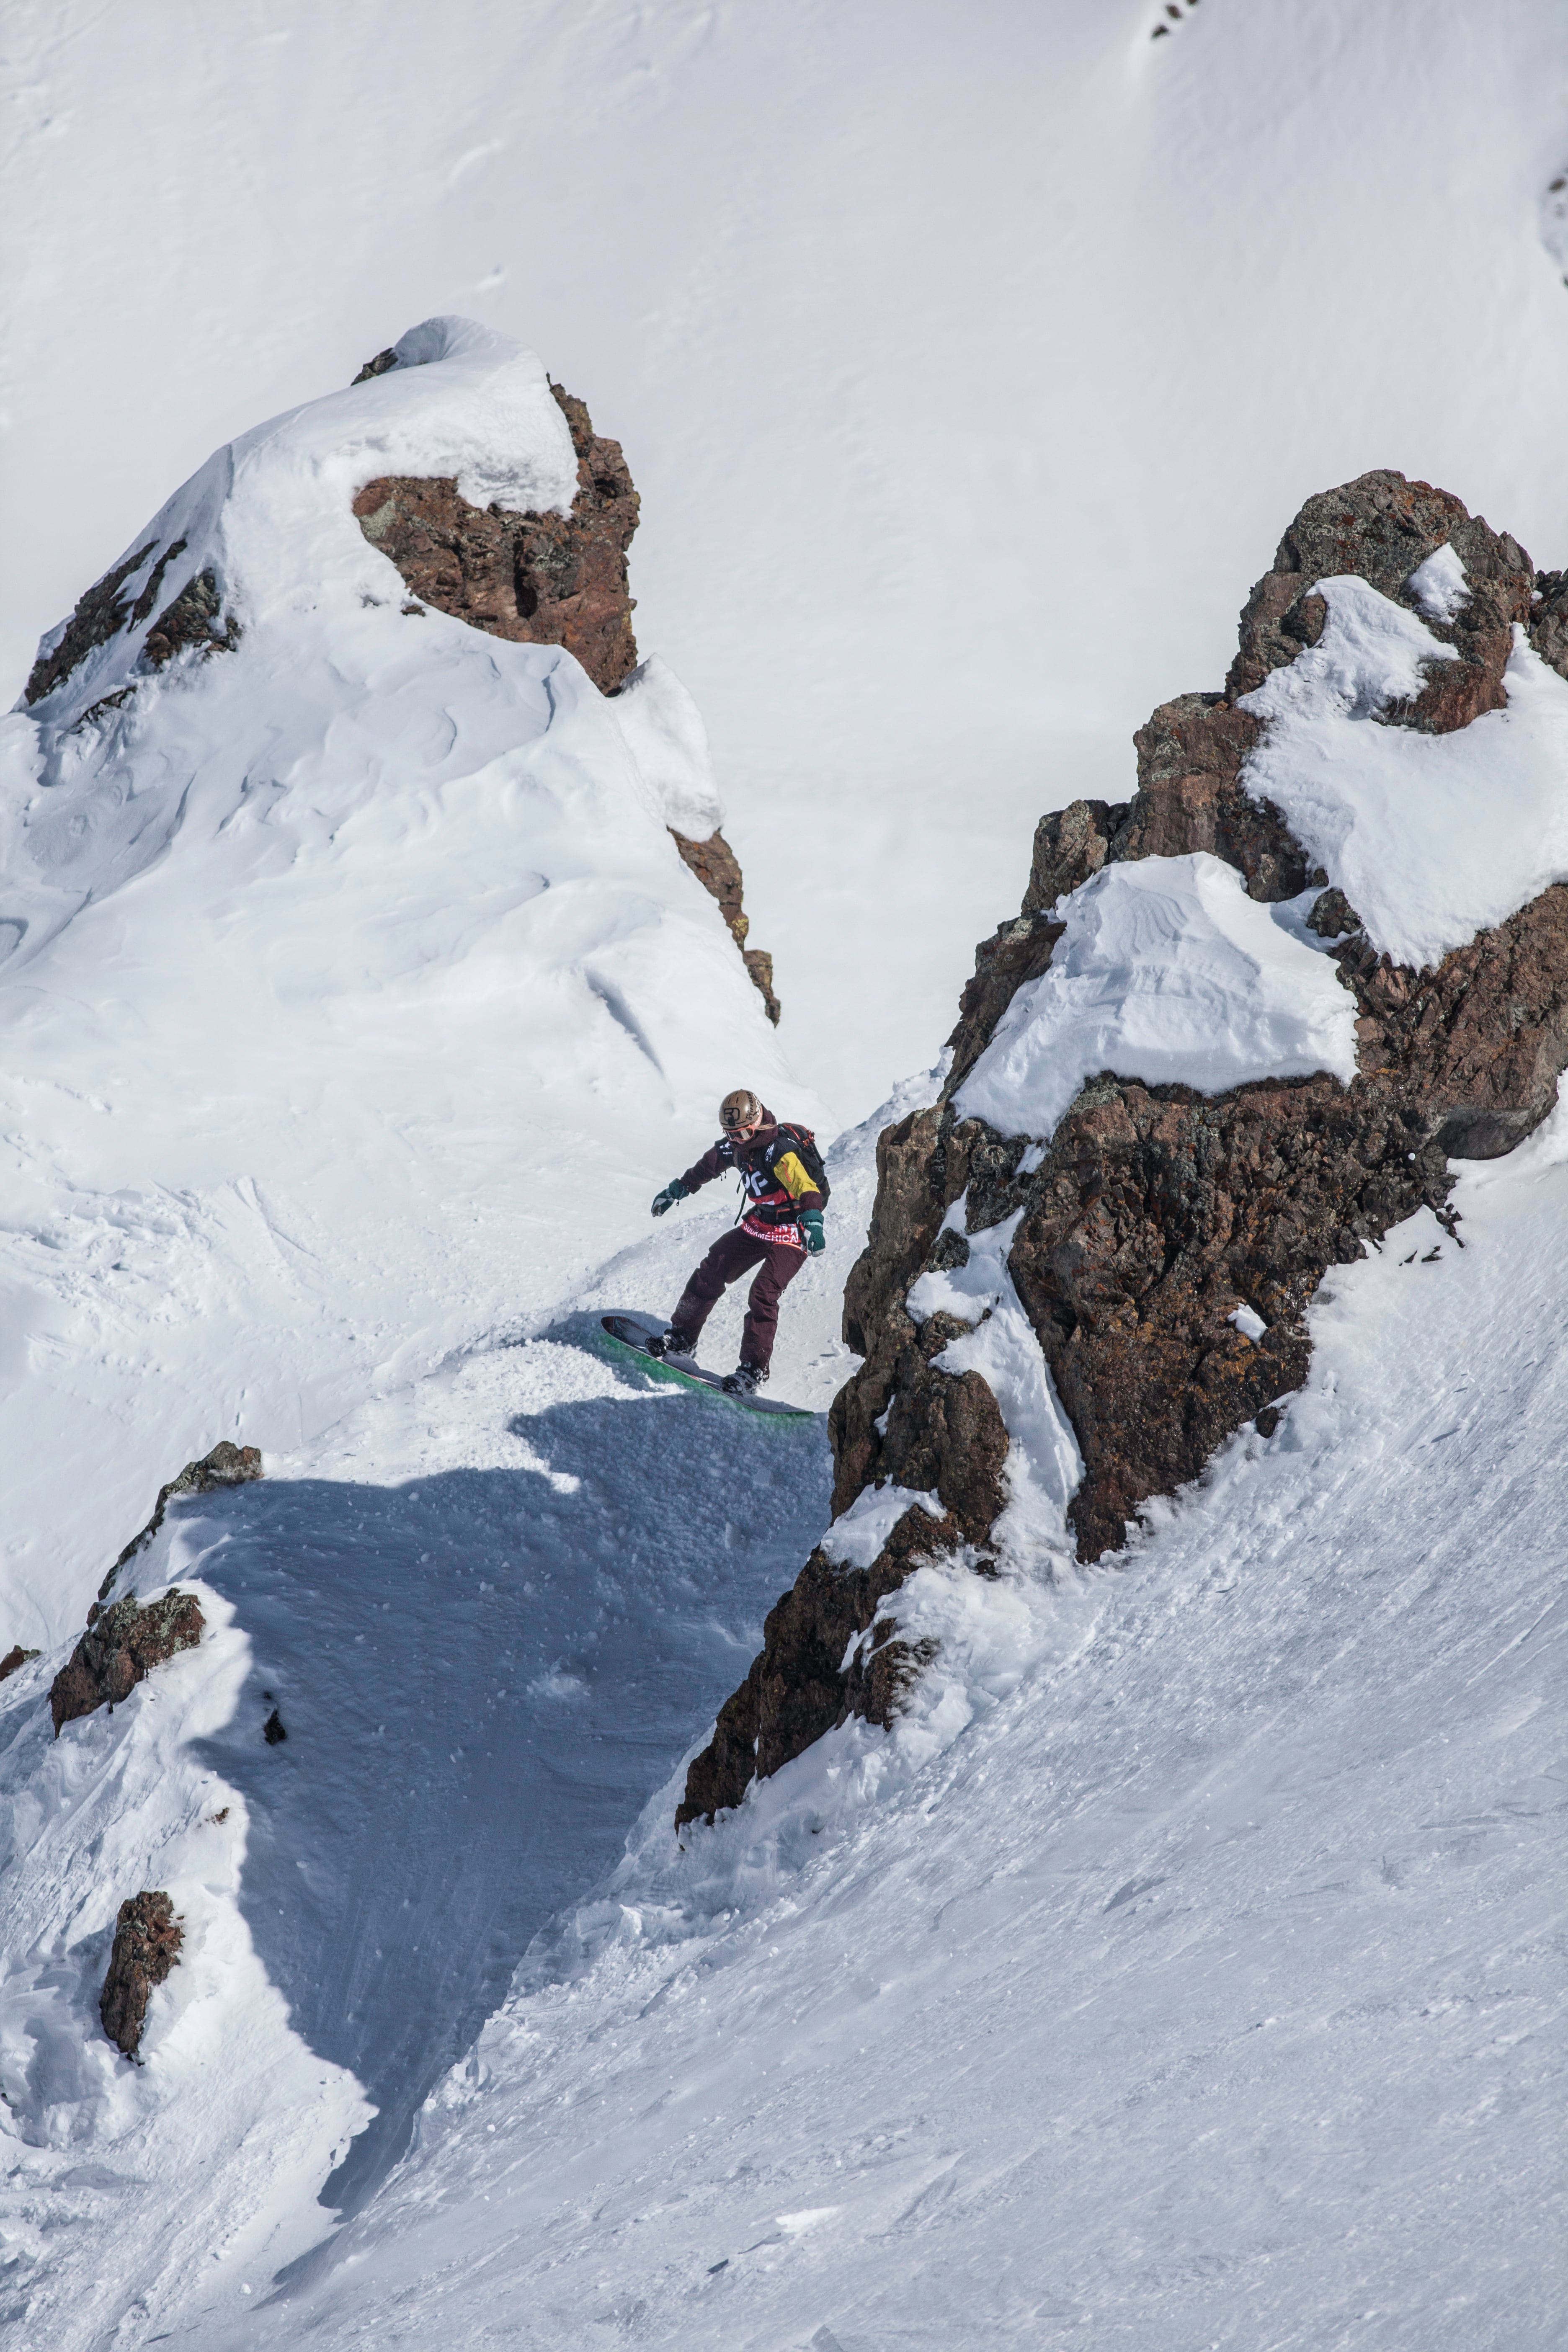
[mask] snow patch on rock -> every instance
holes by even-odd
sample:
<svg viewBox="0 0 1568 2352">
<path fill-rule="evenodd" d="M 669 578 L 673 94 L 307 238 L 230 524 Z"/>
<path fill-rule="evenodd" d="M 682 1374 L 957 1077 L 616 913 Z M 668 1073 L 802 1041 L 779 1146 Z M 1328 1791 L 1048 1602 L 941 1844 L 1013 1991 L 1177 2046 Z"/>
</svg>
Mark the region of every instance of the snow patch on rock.
<svg viewBox="0 0 1568 2352">
<path fill-rule="evenodd" d="M 945 1516 L 944 1507 L 933 1490 L 915 1491 L 894 1485 L 865 1489 L 822 1538 L 820 1547 L 826 1558 L 835 1565 L 868 1569 L 884 1548 L 896 1527 L 910 1507 L 919 1507 L 938 1521 Z"/>
<path fill-rule="evenodd" d="M 1516 912 L 1552 884 L 1568 878 L 1568 684 L 1539 658 L 1518 628 L 1505 675 L 1509 707 L 1483 715 L 1456 732 L 1434 735 L 1373 722 L 1421 692 L 1423 665 L 1458 657 L 1417 617 L 1357 578 L 1343 575 L 1314 583 L 1329 610 L 1321 637 L 1245 698 L 1240 706 L 1268 722 L 1266 735 L 1242 772 L 1252 797 L 1271 802 L 1355 909 L 1374 949 L 1407 967 L 1426 968 Z M 1411 576 L 1412 590 L 1451 604 L 1457 563 L 1444 564 L 1445 548 Z"/>
<path fill-rule="evenodd" d="M 1002 1135 L 1049 1136 L 1087 1079 L 1102 1070 L 1149 1083 L 1182 1083 L 1212 1096 L 1250 1081 L 1328 1071 L 1346 1084 L 1355 1076 L 1355 1002 L 1294 916 L 1248 898 L 1239 874 L 1206 852 L 1173 858 L 1151 858 L 1109 866 L 1058 906 L 1067 926 L 1047 970 L 1016 994 L 986 1050 L 954 1097 L 960 1116 L 983 1118 Z"/>
<path fill-rule="evenodd" d="M 1461 560 L 1450 542 L 1446 542 L 1411 573 L 1406 584 L 1428 619 L 1444 624 L 1451 623 L 1469 600 L 1470 593 Z"/>
<path fill-rule="evenodd" d="M 1009 1449 L 1002 1477 L 1010 1499 L 992 1530 L 1005 1557 L 1016 1564 L 1058 1559 L 1070 1549 L 1064 1513 L 1083 1475 L 1083 1464 L 1074 1432 L 1058 1401 L 1050 1371 L 1014 1285 L 1007 1261 L 1024 1211 L 1020 1210 L 992 1228 L 967 1235 L 968 1261 L 957 1268 L 927 1271 L 910 1288 L 905 1305 L 918 1325 L 941 1310 L 972 1326 L 967 1335 L 955 1339 L 932 1360 L 939 1369 L 953 1373 L 978 1371 L 992 1390 L 1008 1433 Z M 964 1234 L 967 1192 L 946 1213 L 941 1231 Z M 906 1622 L 901 1593 L 899 1618 Z"/>
</svg>

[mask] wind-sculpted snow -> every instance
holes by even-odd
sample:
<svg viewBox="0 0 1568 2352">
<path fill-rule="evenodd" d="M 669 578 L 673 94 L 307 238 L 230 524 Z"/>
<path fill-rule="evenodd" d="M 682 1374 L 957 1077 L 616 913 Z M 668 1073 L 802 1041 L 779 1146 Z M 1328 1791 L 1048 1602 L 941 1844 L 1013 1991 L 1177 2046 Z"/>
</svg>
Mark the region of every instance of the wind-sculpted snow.
<svg viewBox="0 0 1568 2352">
<path fill-rule="evenodd" d="M 1261 906 L 1247 895 L 1240 875 L 1215 856 L 1201 854 L 1109 866 L 1055 909 L 1065 926 L 1046 971 L 1016 993 L 985 1051 L 953 1097 L 960 1117 L 983 1118 L 1000 1134 L 1048 1139 L 1086 1079 L 1103 1070 L 1155 1084 L 1179 1082 L 1211 1096 L 1261 1078 L 1329 1072 L 1348 1084 L 1356 1073 L 1355 1001 L 1300 917 L 1311 905 Z"/>
<path fill-rule="evenodd" d="M 1568 683 L 1541 659 L 1518 627 L 1505 675 L 1509 707 L 1477 717 L 1456 733 L 1428 734 L 1377 722 L 1421 692 L 1425 666 L 1456 659 L 1418 619 L 1358 578 L 1321 579 L 1310 593 L 1323 597 L 1329 615 L 1321 638 L 1243 699 L 1240 707 L 1268 722 L 1265 736 L 1242 772 L 1252 795 L 1273 803 L 1353 908 L 1375 950 L 1415 970 L 1429 966 L 1518 911 L 1552 884 L 1568 879 Z M 1461 609 L 1449 581 L 1440 621 Z"/>
</svg>

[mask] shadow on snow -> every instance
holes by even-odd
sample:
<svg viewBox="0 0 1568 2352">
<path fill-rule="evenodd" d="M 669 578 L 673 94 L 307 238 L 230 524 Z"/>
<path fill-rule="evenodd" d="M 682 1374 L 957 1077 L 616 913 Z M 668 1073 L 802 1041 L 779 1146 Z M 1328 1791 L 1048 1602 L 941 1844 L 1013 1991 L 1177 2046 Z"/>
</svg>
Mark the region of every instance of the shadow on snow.
<svg viewBox="0 0 1568 2352">
<path fill-rule="evenodd" d="M 223 1499 L 220 1538 L 198 1572 L 232 1602 L 252 1645 L 253 1668 L 232 1724 L 202 1747 L 206 1760 L 246 1798 L 252 1825 L 240 1900 L 258 1953 L 311 2048 L 353 2072 L 379 2110 L 321 2193 L 347 2213 L 362 2206 L 407 2146 L 419 2105 L 501 2000 L 530 1937 L 612 1866 L 637 1814 L 751 1662 L 764 1611 L 797 1570 L 827 1517 L 828 1463 L 821 1420 L 780 1424 L 632 1371 L 613 1396 L 556 1404 L 512 1422 L 544 1468 L 458 1469 L 391 1487 L 319 1480 L 266 1482 Z M 287 1738 L 268 1745 L 263 1727 L 275 1706 Z M 582 1344 L 588 1318 L 549 1335 Z"/>
</svg>

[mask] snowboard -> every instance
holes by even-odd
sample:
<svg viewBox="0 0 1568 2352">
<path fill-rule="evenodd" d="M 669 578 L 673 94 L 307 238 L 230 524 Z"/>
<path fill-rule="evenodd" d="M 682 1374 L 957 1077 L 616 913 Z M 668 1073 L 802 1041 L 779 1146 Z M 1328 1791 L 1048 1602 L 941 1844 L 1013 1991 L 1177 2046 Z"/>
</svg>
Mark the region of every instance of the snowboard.
<svg viewBox="0 0 1568 2352">
<path fill-rule="evenodd" d="M 749 1395 L 726 1394 L 722 1387 L 722 1375 L 701 1368 L 690 1357 L 680 1355 L 651 1356 L 647 1345 L 648 1337 L 659 1335 L 667 1327 L 665 1320 L 639 1315 L 616 1314 L 601 1318 L 602 1328 L 615 1343 L 637 1356 L 649 1371 L 721 1393 L 726 1402 L 753 1413 L 774 1418 L 810 1418 L 809 1412 L 755 1393 Z"/>
</svg>

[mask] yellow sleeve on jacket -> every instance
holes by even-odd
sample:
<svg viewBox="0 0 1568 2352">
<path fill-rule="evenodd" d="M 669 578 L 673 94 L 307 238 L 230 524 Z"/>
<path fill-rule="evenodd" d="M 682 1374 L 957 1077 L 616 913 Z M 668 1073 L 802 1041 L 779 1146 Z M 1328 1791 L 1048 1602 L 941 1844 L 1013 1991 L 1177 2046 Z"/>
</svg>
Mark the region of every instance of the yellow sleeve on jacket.
<svg viewBox="0 0 1568 2352">
<path fill-rule="evenodd" d="M 818 1188 L 796 1154 L 792 1150 L 784 1153 L 773 1165 L 772 1172 L 794 1199 L 797 1200 L 805 1193 L 817 1193 Z"/>
</svg>

